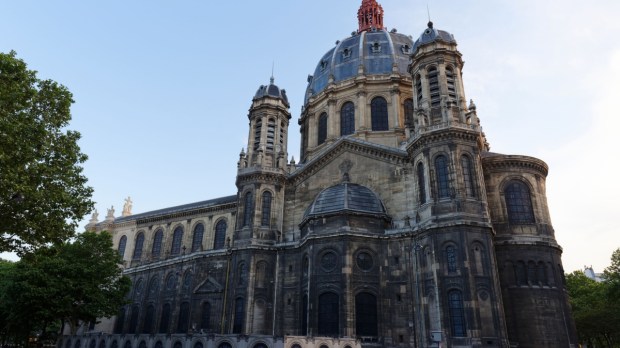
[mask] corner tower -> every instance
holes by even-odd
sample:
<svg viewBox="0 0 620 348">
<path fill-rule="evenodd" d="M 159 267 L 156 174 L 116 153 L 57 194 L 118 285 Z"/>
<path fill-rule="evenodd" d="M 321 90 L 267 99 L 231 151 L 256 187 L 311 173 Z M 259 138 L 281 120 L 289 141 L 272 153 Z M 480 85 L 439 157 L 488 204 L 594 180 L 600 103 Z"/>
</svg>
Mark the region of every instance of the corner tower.
<svg viewBox="0 0 620 348">
<path fill-rule="evenodd" d="M 249 126 L 247 152 L 242 149 L 238 165 L 238 171 L 236 183 L 238 190 L 239 207 L 236 226 L 235 243 L 272 243 L 277 240 L 282 229 L 282 215 L 287 162 L 287 143 L 288 127 L 290 118 L 289 105 L 285 90 L 275 86 L 273 76 L 269 85 L 259 87 L 254 97 L 248 114 Z"/>
</svg>

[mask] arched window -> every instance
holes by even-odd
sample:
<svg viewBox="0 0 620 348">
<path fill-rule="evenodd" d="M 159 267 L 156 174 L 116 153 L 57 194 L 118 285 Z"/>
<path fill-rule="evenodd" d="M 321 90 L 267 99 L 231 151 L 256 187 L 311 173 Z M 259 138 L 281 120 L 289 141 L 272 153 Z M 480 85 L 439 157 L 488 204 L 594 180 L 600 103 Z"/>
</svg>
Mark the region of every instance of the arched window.
<svg viewBox="0 0 620 348">
<path fill-rule="evenodd" d="M 341 132 L 341 136 L 353 134 L 355 130 L 355 110 L 353 102 L 346 102 L 341 109 L 340 117 L 341 121 L 340 124 Z"/>
<path fill-rule="evenodd" d="M 125 248 L 126 250 L 127 237 L 124 235 L 120 238 L 118 248 L 118 252 L 121 258 L 124 258 Z"/>
<path fill-rule="evenodd" d="M 271 210 L 272 194 L 268 191 L 264 191 L 262 197 L 262 207 L 261 226 L 270 226 Z"/>
<path fill-rule="evenodd" d="M 319 118 L 318 127 L 318 138 L 317 145 L 320 145 L 324 143 L 327 137 L 327 125 L 328 117 L 326 113 L 322 113 Z"/>
<path fill-rule="evenodd" d="M 406 125 L 410 128 L 414 128 L 414 106 L 413 99 L 408 98 L 404 101 L 403 105 L 404 113 L 404 117 Z"/>
<path fill-rule="evenodd" d="M 254 149 L 255 151 L 259 149 L 260 145 L 261 137 L 262 124 L 262 121 L 259 117 L 256 121 L 255 125 L 254 138 Z"/>
<path fill-rule="evenodd" d="M 378 332 L 377 303 L 376 298 L 373 294 L 362 292 L 355 296 L 356 331 L 357 336 L 377 336 Z"/>
<path fill-rule="evenodd" d="M 447 160 L 445 156 L 441 155 L 436 157 L 435 162 L 435 166 L 437 185 L 438 198 L 449 198 L 449 186 L 448 169 Z"/>
<path fill-rule="evenodd" d="M 138 348 L 147 348 L 146 342 L 143 340 L 141 341 L 140 342 Z"/>
<path fill-rule="evenodd" d="M 216 225 L 215 229 L 214 244 L 213 248 L 217 250 L 219 249 L 223 249 L 225 246 L 226 232 L 227 228 L 227 224 L 225 220 L 220 220 Z"/>
<path fill-rule="evenodd" d="M 133 257 L 134 260 L 140 260 L 142 256 L 143 247 L 145 236 L 144 238 L 144 233 L 140 232 L 137 236 L 136 239 Z"/>
<path fill-rule="evenodd" d="M 233 333 L 236 334 L 241 334 L 243 330 L 244 312 L 244 299 L 242 298 L 237 298 L 235 301 L 234 322 L 233 320 Z"/>
<path fill-rule="evenodd" d="M 167 303 L 163 306 L 162 310 L 160 323 L 159 332 L 160 333 L 167 333 L 169 328 L 170 320 L 170 311 L 171 307 L 169 303 Z"/>
<path fill-rule="evenodd" d="M 243 227 L 250 226 L 253 214 L 252 193 L 250 192 L 245 193 L 244 206 Z"/>
<path fill-rule="evenodd" d="M 423 96 L 422 89 L 422 84 L 420 75 L 416 75 L 415 80 L 415 84 L 414 82 L 415 87 L 415 91 L 418 104 L 418 108 L 419 107 L 421 106 L 420 103 Z"/>
<path fill-rule="evenodd" d="M 448 94 L 451 100 L 456 100 L 455 74 L 452 68 L 453 67 L 446 67 L 445 71 L 447 84 Z"/>
<path fill-rule="evenodd" d="M 192 243 L 192 252 L 199 251 L 202 249 L 202 243 L 204 232 L 204 225 L 200 223 L 194 227 Z"/>
<path fill-rule="evenodd" d="M 173 233 L 173 237 L 170 254 L 173 255 L 179 255 L 180 253 L 182 243 L 183 235 L 183 229 L 181 226 L 177 226 L 179 227 L 176 227 Z"/>
<path fill-rule="evenodd" d="M 389 129 L 388 122 L 388 114 L 387 103 L 385 99 L 381 97 L 374 97 L 371 102 L 371 125 L 373 131 L 385 131 Z"/>
<path fill-rule="evenodd" d="M 335 293 L 330 292 L 319 295 L 318 322 L 318 336 L 338 336 L 339 332 L 339 296 Z"/>
<path fill-rule="evenodd" d="M 125 308 L 121 308 L 117 316 L 113 332 L 116 334 L 120 334 L 123 333 L 125 317 L 125 312 L 126 312 Z"/>
<path fill-rule="evenodd" d="M 153 332 L 153 325 L 155 318 L 155 308 L 153 304 L 149 304 L 147 308 L 144 320 L 142 331 L 142 333 L 147 334 L 152 334 Z"/>
<path fill-rule="evenodd" d="M 424 166 L 422 163 L 419 163 L 417 167 L 417 171 L 418 187 L 419 200 L 420 204 L 422 204 L 426 203 L 426 196 Z"/>
<path fill-rule="evenodd" d="M 462 169 L 465 188 L 465 192 L 467 197 L 475 197 L 475 185 L 472 167 L 472 163 L 470 157 L 463 155 L 461 158 L 461 165 Z"/>
<path fill-rule="evenodd" d="M 204 346 L 202 342 L 196 342 L 193 347 L 194 348 L 204 348 Z"/>
<path fill-rule="evenodd" d="M 534 223 L 534 218 L 529 188 L 522 181 L 513 180 L 505 187 L 504 192 L 505 200 L 507 208 L 509 222 L 515 224 L 521 224 Z"/>
<path fill-rule="evenodd" d="M 180 308 L 178 317 L 177 328 L 177 333 L 187 333 L 189 328 L 189 312 L 190 308 L 188 302 L 182 302 Z"/>
<path fill-rule="evenodd" d="M 123 348 L 132 348 L 132 345 L 130 340 L 127 340 L 124 345 Z"/>
<path fill-rule="evenodd" d="M 276 128 L 274 119 L 269 119 L 268 121 L 267 136 L 267 150 L 269 150 L 273 151 L 274 147 L 275 129 Z"/>
<path fill-rule="evenodd" d="M 151 280 L 149 284 L 147 296 L 150 298 L 153 298 L 157 296 L 159 288 L 159 280 L 157 276 L 154 276 Z"/>
<path fill-rule="evenodd" d="M 137 328 L 139 316 L 140 309 L 139 305 L 133 305 L 131 309 L 131 313 L 128 333 L 134 334 L 137 333 Z"/>
<path fill-rule="evenodd" d="M 457 268 L 457 260 L 456 249 L 454 246 L 450 245 L 446 247 L 446 257 L 448 272 L 456 272 Z"/>
<path fill-rule="evenodd" d="M 153 244 L 151 254 L 152 258 L 157 259 L 159 258 L 161 254 L 161 250 L 163 235 L 163 231 L 162 229 L 158 229 L 155 233 L 153 241 Z"/>
<path fill-rule="evenodd" d="M 155 344 L 154 348 L 163 348 L 163 343 L 161 341 L 157 341 Z"/>
<path fill-rule="evenodd" d="M 522 261 L 520 261 L 516 263 L 515 268 L 515 273 L 517 284 L 517 285 L 521 286 L 523 285 L 527 285 L 527 276 L 525 263 Z"/>
<path fill-rule="evenodd" d="M 528 281 L 530 285 L 538 285 L 537 274 L 537 270 L 536 263 L 532 261 L 528 261 L 527 267 Z"/>
<path fill-rule="evenodd" d="M 463 300 L 461 291 L 457 290 L 452 290 L 448 292 L 449 306 L 449 311 L 452 336 L 457 337 L 466 337 L 466 329 L 464 311 Z"/>
<path fill-rule="evenodd" d="M 429 68 L 427 76 L 429 85 L 429 92 L 431 105 L 432 109 L 440 106 L 440 89 L 439 85 L 438 72 L 437 68 L 433 66 Z"/>
<path fill-rule="evenodd" d="M 545 265 L 543 262 L 539 262 L 537 266 L 537 278 L 540 285 L 542 285 L 546 286 L 549 284 Z"/>
<path fill-rule="evenodd" d="M 118 348 L 118 342 L 117 340 L 113 340 L 111 346 L 111 348 Z"/>
<path fill-rule="evenodd" d="M 211 306 L 209 302 L 204 302 L 202 306 L 201 320 L 201 324 L 200 328 L 206 331 L 210 329 L 211 310 Z"/>
</svg>

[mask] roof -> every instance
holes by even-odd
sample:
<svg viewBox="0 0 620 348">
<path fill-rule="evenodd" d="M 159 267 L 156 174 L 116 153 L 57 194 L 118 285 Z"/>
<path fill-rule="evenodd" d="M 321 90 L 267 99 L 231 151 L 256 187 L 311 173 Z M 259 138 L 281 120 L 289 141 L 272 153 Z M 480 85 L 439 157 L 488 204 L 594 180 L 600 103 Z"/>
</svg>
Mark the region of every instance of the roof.
<svg viewBox="0 0 620 348">
<path fill-rule="evenodd" d="M 313 202 L 305 212 L 303 220 L 316 216 L 320 216 L 328 214 L 334 214 L 347 211 L 351 212 L 377 214 L 387 214 L 384 205 L 374 192 L 367 187 L 357 184 L 350 183 L 345 180 L 345 182 L 333 186 L 326 189 L 319 193 Z"/>
<path fill-rule="evenodd" d="M 448 43 L 457 43 L 453 35 L 446 31 L 435 29 L 432 22 L 429 22 L 427 27 L 413 45 L 413 49 L 412 52 L 415 52 L 419 46 L 427 44 L 433 42 L 438 41 L 442 41 Z"/>
<path fill-rule="evenodd" d="M 161 209 L 123 217 L 119 217 L 114 220 L 115 223 L 125 222 L 142 219 L 151 218 L 182 212 L 212 207 L 225 204 L 233 203 L 237 203 L 237 195 L 233 195 L 229 196 L 223 197 L 213 199 L 176 206 Z"/>
<path fill-rule="evenodd" d="M 260 85 L 253 99 L 254 100 L 262 98 L 267 96 L 279 99 L 283 101 L 286 106 L 289 106 L 289 104 L 285 89 L 281 89 L 276 85 L 274 83 L 274 78 L 272 77 L 269 85 Z"/>
</svg>

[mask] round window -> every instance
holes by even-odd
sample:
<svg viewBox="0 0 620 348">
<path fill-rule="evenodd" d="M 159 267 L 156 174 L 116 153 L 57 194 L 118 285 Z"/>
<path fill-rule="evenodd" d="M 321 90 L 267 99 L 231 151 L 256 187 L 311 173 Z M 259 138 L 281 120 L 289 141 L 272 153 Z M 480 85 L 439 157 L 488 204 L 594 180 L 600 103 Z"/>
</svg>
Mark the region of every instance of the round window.
<svg viewBox="0 0 620 348">
<path fill-rule="evenodd" d="M 338 263 L 337 256 L 335 253 L 330 251 L 323 254 L 321 258 L 321 267 L 324 271 L 328 272 L 332 271 L 336 268 Z"/>
<path fill-rule="evenodd" d="M 367 252 L 360 252 L 359 254 L 358 252 L 356 259 L 357 265 L 360 269 L 364 271 L 368 271 L 372 269 L 374 264 L 374 262 L 372 256 Z"/>
</svg>

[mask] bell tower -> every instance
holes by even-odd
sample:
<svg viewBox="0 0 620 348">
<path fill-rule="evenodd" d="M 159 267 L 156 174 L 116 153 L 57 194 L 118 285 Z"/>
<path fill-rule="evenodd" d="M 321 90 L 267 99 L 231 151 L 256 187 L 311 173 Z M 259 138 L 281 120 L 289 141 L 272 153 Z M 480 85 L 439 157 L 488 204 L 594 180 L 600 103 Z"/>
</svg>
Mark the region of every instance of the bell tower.
<svg viewBox="0 0 620 348">
<path fill-rule="evenodd" d="M 268 85 L 260 85 L 254 97 L 248 114 L 249 124 L 247 151 L 242 149 L 238 164 L 238 171 L 236 183 L 238 190 L 238 203 L 237 229 L 235 235 L 235 244 L 272 243 L 280 238 L 284 195 L 284 187 L 287 165 L 287 138 L 289 121 L 291 117 L 286 91 L 275 85 L 273 76 Z"/>
</svg>

